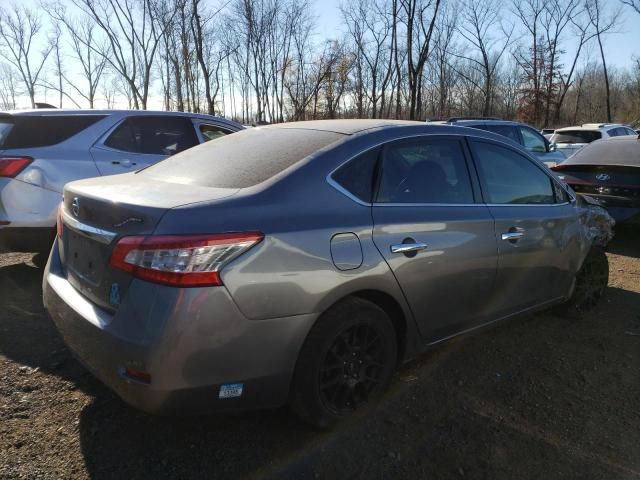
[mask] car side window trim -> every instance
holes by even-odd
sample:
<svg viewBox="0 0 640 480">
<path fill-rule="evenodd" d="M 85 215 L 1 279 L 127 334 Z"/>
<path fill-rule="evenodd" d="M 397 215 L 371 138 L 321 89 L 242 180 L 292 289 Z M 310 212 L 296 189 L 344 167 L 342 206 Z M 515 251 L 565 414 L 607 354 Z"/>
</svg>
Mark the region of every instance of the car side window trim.
<svg viewBox="0 0 640 480">
<path fill-rule="evenodd" d="M 399 137 L 392 139 L 378 142 L 363 149 L 350 156 L 344 161 L 335 167 L 326 175 L 325 180 L 330 186 L 355 202 L 363 206 L 389 207 L 410 206 L 483 207 L 492 206 L 489 204 L 485 203 L 482 190 L 479 185 L 479 179 L 469 142 L 474 141 L 483 141 L 497 144 L 508 148 L 517 152 L 511 144 L 495 139 L 489 139 L 482 136 L 470 134 L 461 135 L 456 133 L 444 133 L 440 134 L 424 133 L 418 133 Z M 423 204 L 400 204 L 365 202 L 357 198 L 337 183 L 332 177 L 333 173 L 355 158 L 372 149 L 382 146 L 387 143 L 400 140 L 436 137 L 448 138 L 452 137 L 461 139 L 466 145 L 465 151 L 468 156 L 468 163 L 472 182 L 472 186 L 478 185 L 477 190 L 478 196 L 477 203 L 469 204 L 435 204 L 431 203 Z M 556 181 L 565 191 L 572 201 L 561 204 L 549 204 L 543 205 L 548 207 L 553 206 L 566 205 L 577 200 L 568 188 L 562 183 L 550 176 L 551 180 Z M 537 207 L 542 206 L 533 204 L 532 205 L 523 204 L 510 206 L 531 207 Z M 542 166 L 532 160 L 528 160 L 531 161 L 547 175 Z M 499 206 L 509 206 L 504 204 L 499 204 Z"/>
</svg>

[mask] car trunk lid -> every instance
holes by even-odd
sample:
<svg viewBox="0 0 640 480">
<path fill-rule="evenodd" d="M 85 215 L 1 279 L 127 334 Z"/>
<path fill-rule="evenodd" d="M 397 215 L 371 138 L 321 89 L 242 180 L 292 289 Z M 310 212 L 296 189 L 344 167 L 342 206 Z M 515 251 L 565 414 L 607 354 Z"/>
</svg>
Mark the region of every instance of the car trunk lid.
<svg viewBox="0 0 640 480">
<path fill-rule="evenodd" d="M 115 311 L 126 293 L 132 278 L 129 274 L 110 267 L 109 262 L 113 249 L 118 240 L 124 236 L 152 234 L 163 215 L 172 208 L 205 201 L 214 201 L 234 195 L 238 189 L 220 189 L 190 186 L 149 180 L 133 174 L 126 174 L 78 181 L 67 185 L 64 191 L 64 204 L 61 213 L 64 226 L 60 246 L 60 255 L 70 283 L 82 294 L 101 308 Z"/>
<path fill-rule="evenodd" d="M 554 168 L 558 175 L 578 193 L 594 196 L 609 206 L 632 207 L 640 206 L 640 166 L 561 164 Z"/>
</svg>

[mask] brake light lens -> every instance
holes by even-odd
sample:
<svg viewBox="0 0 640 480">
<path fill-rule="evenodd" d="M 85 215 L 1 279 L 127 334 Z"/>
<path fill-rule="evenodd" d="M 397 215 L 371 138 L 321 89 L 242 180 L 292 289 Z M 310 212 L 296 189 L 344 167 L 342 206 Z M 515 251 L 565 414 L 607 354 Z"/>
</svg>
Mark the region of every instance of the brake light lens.
<svg viewBox="0 0 640 480">
<path fill-rule="evenodd" d="M 33 160 L 31 157 L 0 157 L 0 177 L 4 177 L 13 178 L 26 168 Z"/>
<path fill-rule="evenodd" d="M 160 284 L 184 287 L 219 286 L 223 284 L 220 278 L 220 271 L 227 264 L 263 240 L 264 234 L 257 232 L 245 232 L 210 235 L 180 236 L 137 236 L 123 237 L 115 246 L 109 263 L 112 267 L 131 273 L 134 277 Z"/>
<path fill-rule="evenodd" d="M 57 219 L 56 224 L 57 236 L 60 240 L 61 239 L 63 235 L 64 226 L 63 225 L 62 215 L 63 203 L 60 203 L 60 204 L 57 211 Z"/>
</svg>

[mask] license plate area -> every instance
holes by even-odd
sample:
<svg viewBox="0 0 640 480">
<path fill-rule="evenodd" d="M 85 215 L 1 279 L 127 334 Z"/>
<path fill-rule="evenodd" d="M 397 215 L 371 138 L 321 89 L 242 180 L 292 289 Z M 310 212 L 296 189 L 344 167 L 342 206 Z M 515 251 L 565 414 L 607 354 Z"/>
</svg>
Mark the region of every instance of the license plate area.
<svg viewBox="0 0 640 480">
<path fill-rule="evenodd" d="M 66 240 L 65 251 L 68 271 L 82 281 L 88 283 L 91 287 L 96 287 L 100 285 L 105 268 L 105 245 L 89 238 L 67 227 L 65 234 Z"/>
</svg>

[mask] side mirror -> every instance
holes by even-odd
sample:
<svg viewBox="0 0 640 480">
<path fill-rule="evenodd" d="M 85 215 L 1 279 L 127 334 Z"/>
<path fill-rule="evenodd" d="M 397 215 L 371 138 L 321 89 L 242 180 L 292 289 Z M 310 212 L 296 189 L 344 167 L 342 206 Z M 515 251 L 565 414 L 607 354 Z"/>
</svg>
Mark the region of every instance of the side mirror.
<svg viewBox="0 0 640 480">
<path fill-rule="evenodd" d="M 557 144 L 553 143 L 550 143 L 548 147 L 549 148 L 549 152 L 553 152 L 557 151 Z"/>
</svg>

